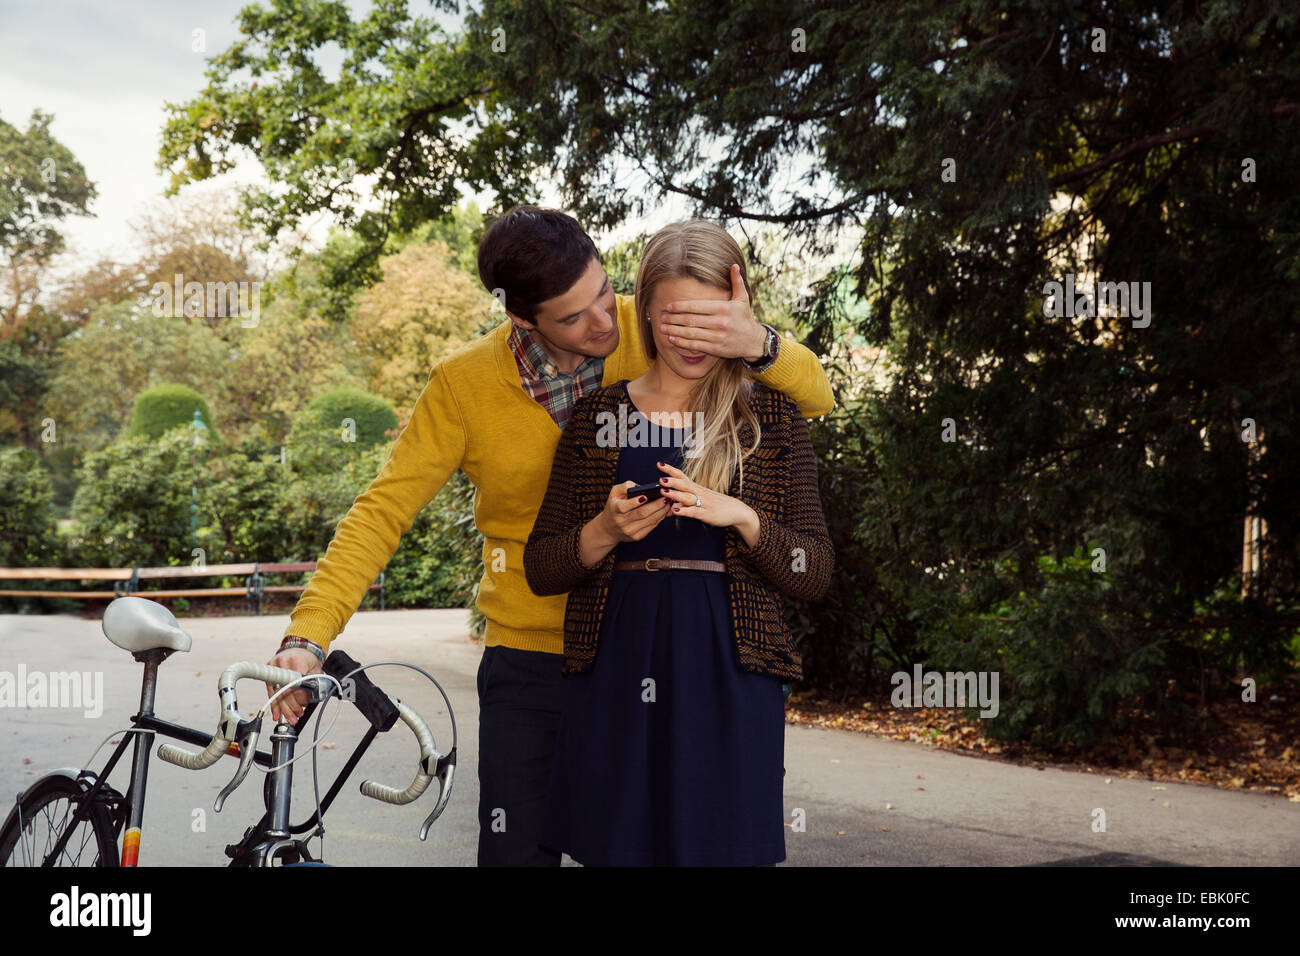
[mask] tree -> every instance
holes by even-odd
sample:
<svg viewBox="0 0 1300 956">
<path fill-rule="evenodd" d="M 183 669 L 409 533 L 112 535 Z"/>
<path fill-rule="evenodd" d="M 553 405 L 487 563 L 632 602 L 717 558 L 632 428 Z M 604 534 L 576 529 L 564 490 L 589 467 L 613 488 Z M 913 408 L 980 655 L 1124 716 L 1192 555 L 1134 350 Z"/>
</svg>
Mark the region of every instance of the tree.
<svg viewBox="0 0 1300 956">
<path fill-rule="evenodd" d="M 159 317 L 128 303 L 98 308 L 86 326 L 66 339 L 51 380 L 48 407 L 55 424 L 57 443 L 74 446 L 83 453 L 107 447 L 122 435 L 131 416 L 135 396 L 156 384 L 180 382 L 207 396 L 217 410 L 215 429 L 235 440 L 240 436 L 226 428 L 225 409 L 238 409 L 247 383 L 235 379 L 231 364 L 231 347 L 219 339 L 206 324 L 168 316 Z"/>
<path fill-rule="evenodd" d="M 368 389 L 390 400 L 404 418 L 409 415 L 427 382 L 434 363 L 474 338 L 481 324 L 495 318 L 495 323 L 504 320 L 504 313 L 491 314 L 495 302 L 478 281 L 453 264 L 451 251 L 443 242 L 437 241 L 410 245 L 382 261 L 383 280 L 358 295 L 352 329 L 356 345 L 365 364 Z"/>
<path fill-rule="evenodd" d="M 456 205 L 441 218 L 424 223 L 407 233 L 394 235 L 392 246 L 396 252 L 413 243 L 428 243 L 439 241 L 446 245 L 450 253 L 450 261 L 469 276 L 478 277 L 477 254 L 478 244 L 485 226 L 483 213 L 474 201 Z"/>
<path fill-rule="evenodd" d="M 307 309 L 299 298 L 284 295 L 265 308 L 257 328 L 246 330 L 238 352 L 233 356 L 229 368 L 232 379 L 242 383 L 241 400 L 226 412 L 224 428 L 266 450 L 283 443 L 295 415 L 316 394 L 339 387 L 363 387 L 365 382 L 360 362 L 350 341 L 350 327 L 334 325 Z"/>
<path fill-rule="evenodd" d="M 30 447 L 40 401 L 47 391 L 47 370 L 40 361 L 27 353 L 12 340 L 0 340 L 0 440 Z"/>
<path fill-rule="evenodd" d="M 160 304 L 174 317 L 201 321 L 220 337 L 235 343 L 247 327 L 245 321 L 267 276 L 267 264 L 254 250 L 261 237 L 240 224 L 233 190 L 206 190 L 154 204 L 131 222 L 136 247 L 134 253 L 119 259 L 103 258 L 64 281 L 53 301 L 56 311 L 82 325 L 98 305 L 130 302 L 153 308 Z M 197 283 L 204 289 L 201 299 L 185 291 L 189 283 Z M 185 311 L 188 298 L 203 308 Z"/>
<path fill-rule="evenodd" d="M 54 116 L 34 109 L 25 133 L 0 118 L 0 264 L 6 280 L 0 303 L 0 339 L 12 336 L 39 293 L 39 279 L 50 260 L 64 248 L 65 240 L 56 225 L 70 215 L 88 215 L 88 204 L 96 196 L 95 187 L 87 178 L 84 169 L 71 152 L 51 135 L 49 128 Z"/>
<path fill-rule="evenodd" d="M 15 442 L 31 449 L 38 449 L 37 435 L 42 420 L 53 356 L 61 339 L 74 327 L 36 302 L 49 270 L 50 262 L 65 246 L 57 225 L 70 215 L 86 215 L 96 190 L 71 152 L 53 137 L 48 129 L 53 116 L 34 110 L 25 134 L 0 118 L 0 347 L 0 440 Z"/>
<path fill-rule="evenodd" d="M 409 17 L 404 4 L 380 3 L 359 21 L 351 21 L 348 3 L 330 0 L 306 6 L 286 0 L 275 0 L 267 7 L 249 4 L 237 15 L 241 38 L 209 62 L 207 88 L 190 103 L 170 105 L 158 166 L 171 172 L 169 192 L 233 169 L 239 146 L 252 149 L 272 173 L 273 189 L 251 188 L 246 192 L 245 219 L 270 238 L 324 213 L 355 234 L 360 243 L 339 262 L 337 284 L 360 288 L 378 279 L 377 263 L 391 234 L 405 233 L 442 216 L 460 200 L 460 183 L 468 171 L 480 188 L 496 188 L 517 158 L 503 150 L 493 157 L 475 142 L 467 145 L 481 156 L 476 163 L 460 164 L 467 140 L 458 127 L 471 122 L 480 99 L 491 92 L 491 78 L 467 72 L 458 47 L 430 17 Z M 335 42 L 347 55 L 337 80 L 330 82 L 313 59 L 314 52 Z M 374 196 L 380 209 L 363 208 L 364 196 Z M 456 4 L 438 0 L 436 7 L 454 11 Z"/>
</svg>

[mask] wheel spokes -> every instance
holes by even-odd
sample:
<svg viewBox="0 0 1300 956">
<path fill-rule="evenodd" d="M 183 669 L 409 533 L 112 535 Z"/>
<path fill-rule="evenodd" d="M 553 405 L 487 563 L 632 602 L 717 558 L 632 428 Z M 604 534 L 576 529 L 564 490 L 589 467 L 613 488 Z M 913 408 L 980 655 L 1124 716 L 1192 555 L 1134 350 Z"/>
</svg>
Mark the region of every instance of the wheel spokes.
<svg viewBox="0 0 1300 956">
<path fill-rule="evenodd" d="M 64 798 L 48 802 L 40 808 L 31 820 L 24 820 L 10 858 L 4 862 L 9 866 L 43 866 L 75 813 L 76 806 L 73 800 Z M 98 849 L 93 817 L 88 816 L 78 824 L 81 834 L 71 833 L 57 860 L 50 861 L 52 865 L 82 866 L 81 860 L 88 847 L 93 845 L 95 854 L 91 866 L 100 865 L 101 861 Z"/>
</svg>

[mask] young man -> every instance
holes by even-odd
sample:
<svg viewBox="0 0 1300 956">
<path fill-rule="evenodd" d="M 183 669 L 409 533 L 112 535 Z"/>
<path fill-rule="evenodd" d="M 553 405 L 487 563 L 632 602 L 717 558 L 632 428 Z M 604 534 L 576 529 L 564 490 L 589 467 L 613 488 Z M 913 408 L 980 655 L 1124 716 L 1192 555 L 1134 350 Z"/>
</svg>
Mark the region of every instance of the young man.
<svg viewBox="0 0 1300 956">
<path fill-rule="evenodd" d="M 561 708 L 565 595 L 538 597 L 527 587 L 522 552 L 543 500 L 559 436 L 577 399 L 600 386 L 640 376 L 650 366 L 637 333 L 634 301 L 613 292 L 594 244 L 573 218 L 559 211 L 517 205 L 486 229 L 477 253 L 480 279 L 503 303 L 509 321 L 439 361 L 380 474 L 351 505 L 292 614 L 281 649 L 269 663 L 303 673 L 313 673 L 416 517 L 459 467 L 476 487 L 475 522 L 484 536 L 478 606 L 486 618 L 485 649 L 479 668 L 479 865 L 560 865 L 560 855 L 537 846 Z M 760 381 L 791 396 L 807 418 L 826 414 L 833 406 L 832 391 L 816 355 L 755 321 L 736 268 L 731 301 L 673 302 L 676 321 L 667 330 L 684 349 L 744 360 Z M 271 714 L 295 724 L 305 705 L 305 693 L 294 691 Z"/>
</svg>

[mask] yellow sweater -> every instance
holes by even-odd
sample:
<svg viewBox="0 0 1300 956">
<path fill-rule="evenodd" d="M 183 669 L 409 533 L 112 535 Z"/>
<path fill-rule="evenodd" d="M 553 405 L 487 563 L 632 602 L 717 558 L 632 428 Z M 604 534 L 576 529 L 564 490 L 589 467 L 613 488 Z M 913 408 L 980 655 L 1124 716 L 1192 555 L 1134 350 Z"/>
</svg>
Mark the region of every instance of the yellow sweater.
<svg viewBox="0 0 1300 956">
<path fill-rule="evenodd" d="M 561 655 L 564 647 L 563 625 L 567 595 L 536 596 L 527 585 L 522 556 L 546 490 L 561 431 L 541 405 L 524 391 L 508 340 L 510 319 L 439 361 L 379 475 L 353 503 L 295 607 L 285 634 L 307 638 L 326 648 L 342 630 L 418 515 L 459 467 L 475 485 L 474 518 L 484 539 L 481 557 L 484 569 L 476 604 L 486 618 L 485 643 Z M 823 415 L 833 408 L 832 390 L 816 355 L 792 340 L 783 339 L 774 365 L 754 378 L 791 397 L 807 418 Z M 602 386 L 639 377 L 650 365 L 639 339 L 633 298 L 619 295 L 618 299 L 619 347 L 604 360 Z"/>
</svg>

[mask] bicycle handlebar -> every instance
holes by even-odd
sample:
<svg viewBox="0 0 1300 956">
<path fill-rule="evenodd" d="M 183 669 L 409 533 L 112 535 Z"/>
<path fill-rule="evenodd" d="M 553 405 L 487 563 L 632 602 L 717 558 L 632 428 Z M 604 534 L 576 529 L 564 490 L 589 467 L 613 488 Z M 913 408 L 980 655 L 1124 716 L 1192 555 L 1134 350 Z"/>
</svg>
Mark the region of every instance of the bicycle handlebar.
<svg viewBox="0 0 1300 956">
<path fill-rule="evenodd" d="M 217 732 L 203 751 L 191 751 L 169 743 L 160 745 L 157 751 L 158 758 L 190 770 L 204 769 L 216 763 L 227 751 L 236 738 L 241 720 L 238 711 L 236 684 L 239 679 L 257 679 L 273 685 L 283 685 L 303 677 L 299 672 L 252 662 L 237 662 L 229 667 L 220 675 L 218 686 L 221 709 Z"/>
<path fill-rule="evenodd" d="M 236 684 L 239 679 L 256 679 L 279 687 L 302 677 L 298 672 L 253 662 L 237 662 L 221 673 L 218 684 L 221 707 L 217 732 L 203 751 L 193 751 L 168 743 L 159 746 L 157 752 L 160 759 L 191 770 L 205 769 L 219 761 L 236 739 L 241 719 L 238 712 Z M 395 706 L 401 718 L 413 732 L 420 746 L 420 760 L 413 782 L 403 790 L 370 780 L 363 781 L 360 787 L 362 793 L 381 802 L 397 805 L 410 803 L 422 795 L 438 772 L 438 763 L 443 757 L 436 749 L 432 733 L 421 717 L 407 705 L 391 695 L 385 695 Z"/>
<path fill-rule="evenodd" d="M 431 732 L 420 716 L 404 703 L 390 696 L 389 698 L 397 709 L 400 717 L 411 729 L 420 745 L 421 753 L 420 763 L 413 781 L 404 791 L 370 780 L 362 781 L 360 791 L 371 798 L 391 804 L 402 805 L 412 802 L 422 795 L 437 772 L 437 764 L 441 756 L 436 750 Z"/>
</svg>

